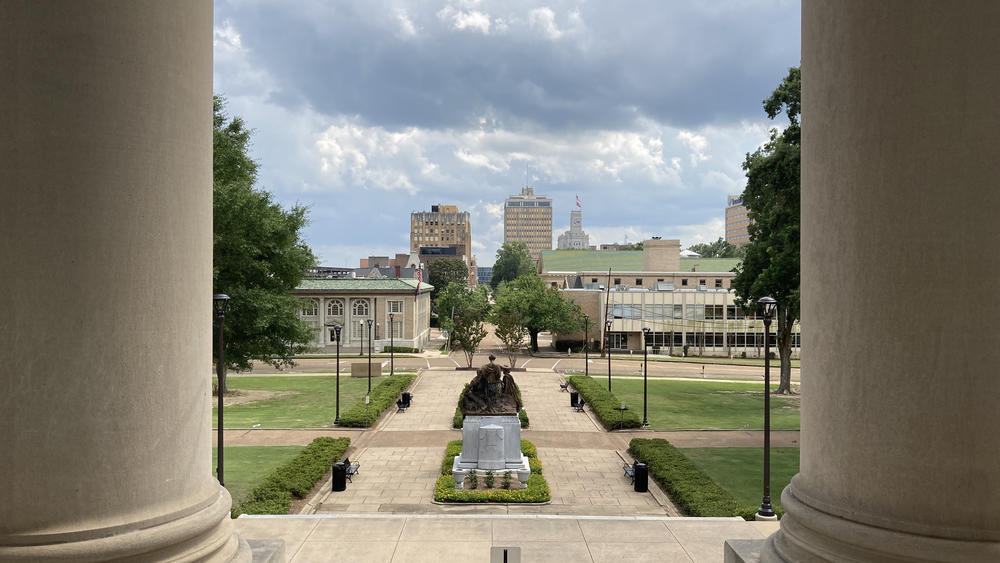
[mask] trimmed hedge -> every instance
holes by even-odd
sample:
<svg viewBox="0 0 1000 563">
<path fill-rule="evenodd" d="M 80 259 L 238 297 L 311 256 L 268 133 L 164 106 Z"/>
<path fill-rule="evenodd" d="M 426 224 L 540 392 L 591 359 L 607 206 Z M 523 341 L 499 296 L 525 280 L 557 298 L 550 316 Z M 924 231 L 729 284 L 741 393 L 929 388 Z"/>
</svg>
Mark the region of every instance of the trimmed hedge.
<svg viewBox="0 0 1000 563">
<path fill-rule="evenodd" d="M 419 353 L 419 349 L 413 347 L 397 346 L 385 346 L 382 351 L 382 353 L 391 353 L 389 352 L 398 353 Z"/>
<path fill-rule="evenodd" d="M 551 494 L 547 483 L 542 474 L 542 463 L 537 457 L 537 450 L 533 443 L 521 439 L 521 451 L 528 458 L 531 471 L 526 489 L 456 490 L 452 470 L 454 457 L 461 453 L 462 439 L 448 442 L 442 464 L 442 475 L 438 478 L 435 488 L 434 500 L 439 502 L 474 503 L 541 503 L 551 501 Z"/>
<path fill-rule="evenodd" d="M 464 396 L 470 385 L 467 382 L 459 396 L 458 403 L 453 419 L 453 428 L 458 429 L 463 428 L 464 417 L 461 411 L 461 404 Z M 518 414 L 521 428 L 528 428 L 530 423 L 528 416 L 524 408 L 521 408 Z M 518 388 L 518 396 L 520 400 L 520 391 Z"/>
<path fill-rule="evenodd" d="M 270 472 L 262 481 L 249 492 L 246 500 L 231 509 L 232 519 L 242 514 L 287 514 L 292 505 L 292 497 L 304 498 L 315 485 L 330 469 L 335 460 L 339 459 L 350 445 L 350 438 L 318 437 L 293 459 Z"/>
<path fill-rule="evenodd" d="M 732 495 L 699 469 L 682 451 L 663 439 L 641 439 L 637 438 L 630 441 L 629 453 L 637 460 L 648 464 L 649 475 L 666 490 L 673 500 L 686 515 L 698 517 L 724 517 L 739 516 L 751 521 L 759 507 L 753 506 L 739 505 Z M 775 510 L 780 516 L 783 511 Z"/>
<path fill-rule="evenodd" d="M 339 425 L 347 427 L 370 427 L 385 410 L 394 405 L 401 392 L 407 388 L 416 376 L 412 374 L 398 373 L 388 377 L 373 389 L 370 396 L 371 403 L 366 407 L 363 398 L 341 414 Z"/>
<path fill-rule="evenodd" d="M 621 402 L 615 395 L 607 391 L 603 383 L 588 376 L 570 376 L 568 381 L 580 394 L 595 413 L 604 427 L 608 430 L 613 430 L 621 428 L 637 428 L 641 426 L 641 421 L 635 411 L 624 411 L 624 419 L 619 409 Z"/>
</svg>

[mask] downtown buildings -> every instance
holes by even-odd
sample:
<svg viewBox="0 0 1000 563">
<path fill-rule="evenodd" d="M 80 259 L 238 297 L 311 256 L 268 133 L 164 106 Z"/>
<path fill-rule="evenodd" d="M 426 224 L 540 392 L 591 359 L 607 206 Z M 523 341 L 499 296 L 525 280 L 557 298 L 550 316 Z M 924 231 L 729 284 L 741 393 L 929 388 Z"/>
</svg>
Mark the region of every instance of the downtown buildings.
<svg viewBox="0 0 1000 563">
<path fill-rule="evenodd" d="M 410 251 L 419 255 L 421 263 L 425 264 L 436 259 L 447 257 L 461 259 L 469 270 L 468 286 L 473 287 L 477 282 L 476 262 L 471 252 L 471 225 L 469 212 L 460 212 L 456 205 L 431 205 L 431 212 L 411 212 Z"/>
<path fill-rule="evenodd" d="M 504 203 L 504 243 L 515 242 L 521 242 L 525 244 L 533 260 L 537 263 L 542 251 L 551 250 L 552 246 L 552 200 L 547 197 L 534 194 L 534 189 L 529 187 L 523 187 L 520 194 L 511 195 Z"/>
</svg>

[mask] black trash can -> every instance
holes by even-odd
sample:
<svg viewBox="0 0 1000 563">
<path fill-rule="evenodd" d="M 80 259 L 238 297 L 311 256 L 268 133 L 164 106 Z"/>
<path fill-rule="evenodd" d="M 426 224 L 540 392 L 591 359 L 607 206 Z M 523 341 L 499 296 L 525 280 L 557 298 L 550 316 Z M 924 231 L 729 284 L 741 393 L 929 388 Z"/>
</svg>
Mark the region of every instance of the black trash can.
<svg viewBox="0 0 1000 563">
<path fill-rule="evenodd" d="M 647 464 L 640 462 L 636 462 L 633 464 L 634 474 L 635 472 L 634 489 L 635 492 L 648 492 L 648 468 Z"/>
<path fill-rule="evenodd" d="M 572 391 L 570 392 L 570 396 L 571 406 L 573 407 L 577 407 L 579 398 L 579 393 L 576 391 Z"/>
<path fill-rule="evenodd" d="M 403 392 L 401 396 L 401 399 L 404 404 L 409 404 L 411 400 L 411 396 L 412 397 L 410 392 Z"/>
<path fill-rule="evenodd" d="M 332 491 L 337 492 L 346 490 L 346 468 L 343 462 L 338 462 L 332 465 Z"/>
</svg>

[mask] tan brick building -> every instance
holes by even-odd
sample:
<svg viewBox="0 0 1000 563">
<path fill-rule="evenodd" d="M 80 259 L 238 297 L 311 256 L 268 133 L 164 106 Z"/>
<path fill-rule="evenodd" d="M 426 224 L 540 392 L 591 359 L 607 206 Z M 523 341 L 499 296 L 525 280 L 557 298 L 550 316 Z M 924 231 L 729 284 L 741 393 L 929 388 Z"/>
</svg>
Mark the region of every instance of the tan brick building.
<svg viewBox="0 0 1000 563">
<path fill-rule="evenodd" d="M 475 260 L 471 252 L 471 229 L 470 216 L 468 212 L 460 212 L 456 205 L 433 205 L 430 212 L 411 212 L 411 221 L 410 248 L 411 253 L 420 253 L 421 247 L 431 247 L 440 248 L 451 247 L 457 250 L 455 257 L 462 259 L 470 271 L 468 284 L 471 288 L 476 285 L 477 280 Z"/>
<path fill-rule="evenodd" d="M 725 240 L 731 244 L 739 246 L 749 242 L 749 236 L 747 228 L 750 222 L 748 215 L 747 209 L 743 204 L 743 199 L 742 195 L 732 195 L 728 197 L 725 215 Z"/>
<path fill-rule="evenodd" d="M 504 242 L 522 242 L 527 246 L 529 254 L 537 263 L 543 250 L 552 250 L 552 200 L 546 196 L 535 195 L 533 188 L 523 187 L 520 194 L 511 195 L 505 202 L 504 209 Z"/>
</svg>

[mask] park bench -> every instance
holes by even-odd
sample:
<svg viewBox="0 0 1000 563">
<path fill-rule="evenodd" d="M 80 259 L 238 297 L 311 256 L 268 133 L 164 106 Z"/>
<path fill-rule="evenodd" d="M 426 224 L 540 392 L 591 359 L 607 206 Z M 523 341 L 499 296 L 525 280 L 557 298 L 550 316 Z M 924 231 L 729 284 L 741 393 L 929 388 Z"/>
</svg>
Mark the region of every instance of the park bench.
<svg viewBox="0 0 1000 563">
<path fill-rule="evenodd" d="M 635 471 L 634 466 L 626 463 L 623 466 L 625 476 L 630 478 L 633 485 L 635 481 Z"/>
<path fill-rule="evenodd" d="M 347 480 L 353 482 L 352 477 L 359 472 L 360 463 L 356 462 L 352 463 L 349 458 L 345 457 L 343 463 L 345 468 L 345 472 Z"/>
<path fill-rule="evenodd" d="M 565 382 L 565 383 L 560 384 L 560 391 L 565 392 L 569 391 L 568 390 L 569 384 L 570 386 L 569 382 Z"/>
<path fill-rule="evenodd" d="M 400 399 L 397 400 L 396 403 L 398 411 L 396 412 L 405 412 L 406 409 L 410 407 L 412 396 L 412 394 L 408 392 L 403 392 Z"/>
<path fill-rule="evenodd" d="M 581 398 L 577 404 L 575 405 L 575 409 L 579 412 L 584 412 L 584 407 L 586 403 L 584 399 Z"/>
</svg>

